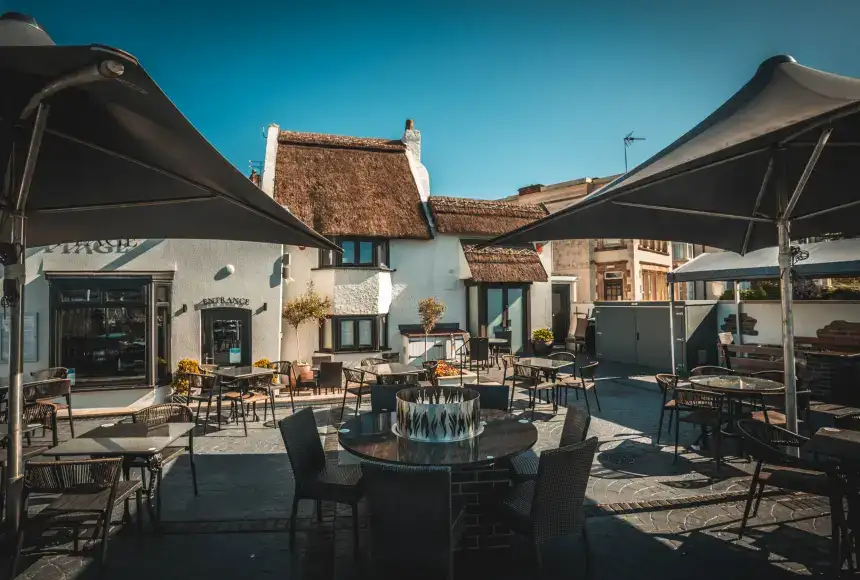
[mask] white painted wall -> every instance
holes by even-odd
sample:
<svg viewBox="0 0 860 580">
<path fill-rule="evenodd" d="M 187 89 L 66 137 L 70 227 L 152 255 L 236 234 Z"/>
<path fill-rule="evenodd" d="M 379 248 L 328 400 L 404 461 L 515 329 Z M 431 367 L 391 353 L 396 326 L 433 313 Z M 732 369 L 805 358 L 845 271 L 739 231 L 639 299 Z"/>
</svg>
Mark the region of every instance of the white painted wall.
<svg viewBox="0 0 860 580">
<path fill-rule="evenodd" d="M 792 310 L 794 318 L 795 336 L 817 337 L 817 331 L 833 321 L 840 320 L 860 323 L 860 302 L 852 301 L 800 301 L 794 303 Z M 741 312 L 757 320 L 755 328 L 757 335 L 743 335 L 743 342 L 749 344 L 767 344 L 782 345 L 780 303 L 775 301 L 743 301 L 741 305 Z M 735 313 L 734 301 L 720 301 L 717 308 L 718 326 L 722 326 L 727 316 Z"/>
<path fill-rule="evenodd" d="M 98 249 L 70 244 L 32 249 L 28 252 L 25 297 L 25 313 L 38 313 L 39 361 L 25 363 L 25 372 L 49 366 L 49 288 L 44 272 L 97 271 L 101 272 L 174 271 L 172 308 L 175 313 L 185 303 L 189 310 L 172 318 L 172 364 L 185 357 L 201 360 L 201 313 L 194 307 L 207 297 L 236 297 L 249 299 L 252 313 L 252 360 L 266 357 L 273 360 L 279 356 L 280 349 L 281 245 L 229 241 L 138 239 L 135 247 L 117 249 L 104 247 Z M 223 270 L 230 263 L 236 268 L 234 274 L 225 277 Z M 7 365 L 0 365 L 0 372 L 7 372 Z M 267 310 L 258 312 L 265 302 Z"/>
<path fill-rule="evenodd" d="M 552 317 L 551 313 L 552 303 L 552 298 L 551 293 L 552 286 L 551 282 L 536 282 L 532 284 L 530 291 L 530 322 L 532 331 L 538 328 L 552 328 Z M 547 273 L 551 273 L 552 261 L 552 244 L 545 244 L 542 248 L 539 256 L 543 266 Z"/>
</svg>

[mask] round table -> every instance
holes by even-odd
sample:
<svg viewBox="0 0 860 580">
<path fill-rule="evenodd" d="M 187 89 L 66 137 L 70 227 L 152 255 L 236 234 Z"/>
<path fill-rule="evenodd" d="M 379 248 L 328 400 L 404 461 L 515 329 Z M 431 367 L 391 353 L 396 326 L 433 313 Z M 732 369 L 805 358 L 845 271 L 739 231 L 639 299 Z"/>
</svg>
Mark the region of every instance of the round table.
<svg viewBox="0 0 860 580">
<path fill-rule="evenodd" d="M 474 466 L 491 463 L 526 451 L 536 444 L 538 433 L 536 427 L 529 421 L 491 410 L 482 410 L 482 419 L 486 422 L 483 432 L 475 438 L 451 443 L 431 443 L 414 441 L 399 437 L 391 431 L 396 419 L 395 413 L 367 413 L 346 421 L 339 430 L 339 441 L 341 446 L 350 453 L 364 459 L 399 464 L 449 466 L 453 468 Z"/>
<path fill-rule="evenodd" d="M 784 392 L 785 388 L 783 384 L 771 380 L 754 377 L 730 375 L 703 375 L 688 377 L 691 384 L 707 390 L 728 395 L 740 396 L 764 394 L 778 394 Z"/>
</svg>

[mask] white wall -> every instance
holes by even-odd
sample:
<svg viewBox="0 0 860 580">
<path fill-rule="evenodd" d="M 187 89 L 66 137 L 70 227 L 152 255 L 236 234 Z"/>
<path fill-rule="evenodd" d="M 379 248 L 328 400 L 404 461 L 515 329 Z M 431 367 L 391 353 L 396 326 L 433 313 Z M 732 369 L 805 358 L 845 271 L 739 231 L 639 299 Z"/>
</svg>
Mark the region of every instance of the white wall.
<svg viewBox="0 0 860 580">
<path fill-rule="evenodd" d="M 538 328 L 552 328 L 552 317 L 551 313 L 552 305 L 552 286 L 551 282 L 536 282 L 532 284 L 530 291 L 530 323 L 532 331 Z M 552 244 L 545 244 L 542 248 L 541 252 L 539 256 L 543 266 L 547 273 L 551 273 L 552 263 Z"/>
<path fill-rule="evenodd" d="M 134 247 L 117 248 L 70 244 L 30 249 L 27 260 L 27 283 L 25 291 L 25 313 L 38 313 L 38 362 L 25 362 L 25 372 L 49 366 L 49 288 L 44 272 L 96 271 L 101 272 L 174 271 L 172 306 L 174 313 L 186 304 L 188 311 L 172 317 L 172 364 L 185 357 L 201 360 L 201 313 L 196 307 L 204 298 L 217 297 L 249 298 L 252 315 L 252 360 L 266 357 L 275 360 L 280 350 L 281 245 L 259 243 L 199 240 L 152 240 L 133 240 Z M 235 267 L 234 274 L 225 276 L 224 267 L 230 263 Z M 7 365 L 0 365 L 0 372 L 7 372 Z M 265 302 L 268 310 L 260 311 Z"/>
<path fill-rule="evenodd" d="M 800 301 L 793 304 L 792 312 L 794 317 L 795 336 L 813 337 L 817 336 L 817 331 L 833 321 L 840 320 L 860 323 L 860 302 L 850 301 Z M 755 327 L 757 335 L 743 335 L 743 342 L 750 344 L 767 344 L 782 345 L 781 310 L 780 303 L 775 301 L 746 301 L 741 303 L 741 312 L 757 320 Z M 724 323 L 726 317 L 735 313 L 734 301 L 720 301 L 717 308 L 718 328 Z"/>
</svg>

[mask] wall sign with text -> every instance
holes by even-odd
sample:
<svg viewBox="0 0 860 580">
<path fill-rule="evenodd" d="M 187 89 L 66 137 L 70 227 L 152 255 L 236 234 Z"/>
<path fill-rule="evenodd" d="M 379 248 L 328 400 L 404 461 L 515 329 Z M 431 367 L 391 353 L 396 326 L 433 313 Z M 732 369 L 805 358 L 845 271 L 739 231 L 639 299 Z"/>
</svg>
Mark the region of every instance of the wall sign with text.
<svg viewBox="0 0 860 580">
<path fill-rule="evenodd" d="M 45 253 L 52 253 L 58 251 L 63 254 L 89 254 L 98 253 L 102 254 L 117 253 L 123 253 L 139 245 L 140 240 L 134 239 L 116 239 L 114 240 L 105 240 L 83 241 L 51 245 L 45 248 Z"/>
<path fill-rule="evenodd" d="M 238 308 L 247 308 L 250 304 L 250 299 L 237 297 L 211 297 L 202 299 L 197 308 L 231 307 Z"/>
</svg>

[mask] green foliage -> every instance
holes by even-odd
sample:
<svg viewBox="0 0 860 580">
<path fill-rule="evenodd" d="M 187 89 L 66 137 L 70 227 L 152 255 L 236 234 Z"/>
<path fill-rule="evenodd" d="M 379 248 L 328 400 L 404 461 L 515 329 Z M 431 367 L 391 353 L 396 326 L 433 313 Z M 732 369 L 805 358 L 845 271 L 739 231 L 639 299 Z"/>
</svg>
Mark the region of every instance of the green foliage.
<svg viewBox="0 0 860 580">
<path fill-rule="evenodd" d="M 552 342 L 554 336 L 552 332 L 549 328 L 539 328 L 532 331 L 532 341 Z"/>
<path fill-rule="evenodd" d="M 426 335 L 432 331 L 432 330 L 441 319 L 445 312 L 446 308 L 444 304 L 435 297 L 429 297 L 418 302 L 418 311 L 421 324 Z"/>
<path fill-rule="evenodd" d="M 175 394 L 187 396 L 189 394 L 190 382 L 187 376 L 190 373 L 200 373 L 199 363 L 195 360 L 186 358 L 178 361 L 177 369 L 173 376 L 173 380 L 171 384 Z"/>
<path fill-rule="evenodd" d="M 298 330 L 300 326 L 308 322 L 315 321 L 321 326 L 332 308 L 332 302 L 330 298 L 320 296 L 315 290 L 313 282 L 309 282 L 306 292 L 299 296 L 288 301 L 283 307 L 282 316 L 286 322 L 294 328 L 296 332 L 296 347 L 297 359 L 299 352 L 299 337 Z"/>
</svg>

